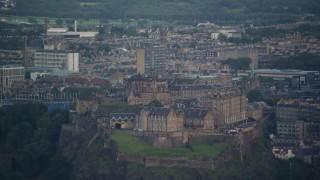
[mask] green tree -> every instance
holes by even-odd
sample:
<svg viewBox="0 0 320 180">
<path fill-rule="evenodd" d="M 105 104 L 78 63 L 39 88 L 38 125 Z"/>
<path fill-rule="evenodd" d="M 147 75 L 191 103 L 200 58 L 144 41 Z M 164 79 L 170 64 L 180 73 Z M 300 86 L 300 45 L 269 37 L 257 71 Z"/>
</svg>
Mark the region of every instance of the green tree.
<svg viewBox="0 0 320 180">
<path fill-rule="evenodd" d="M 25 145 L 32 141 L 34 130 L 31 124 L 30 124 L 26 122 L 23 122 L 19 124 L 10 131 L 7 137 L 6 143 L 7 141 L 7 146 L 9 149 L 16 150 L 23 148 Z"/>
<path fill-rule="evenodd" d="M 45 172 L 45 173 L 50 180 L 58 180 L 56 179 L 63 180 L 68 180 L 69 178 L 69 165 L 67 160 L 66 157 L 61 154 L 57 154 L 51 158 L 49 162 L 48 166 Z"/>
<path fill-rule="evenodd" d="M 133 37 L 137 36 L 137 31 L 135 27 L 131 27 L 125 30 L 127 31 L 125 32 L 128 37 L 133 36 Z"/>
<path fill-rule="evenodd" d="M 110 52 L 111 50 L 110 46 L 107 44 L 102 44 L 98 45 L 98 46 L 97 50 L 99 51 Z"/>
<path fill-rule="evenodd" d="M 110 33 L 116 35 L 117 37 L 121 37 L 125 34 L 126 30 L 122 27 L 113 26 L 112 28 L 111 26 Z"/>
<path fill-rule="evenodd" d="M 55 95 L 60 94 L 60 89 L 59 91 L 58 87 L 54 86 L 51 90 L 50 93 Z"/>
<path fill-rule="evenodd" d="M 258 90 L 250 90 L 247 94 L 248 101 L 249 103 L 257 101 L 264 101 L 265 99 L 262 93 Z"/>
<path fill-rule="evenodd" d="M 153 99 L 148 105 L 148 106 L 159 107 L 163 107 L 162 103 L 157 99 Z"/>
<path fill-rule="evenodd" d="M 237 70 L 246 70 L 250 69 L 250 67 L 251 59 L 249 58 L 243 58 L 233 59 L 229 58 L 229 59 L 222 61 L 222 64 L 226 64 L 230 66 L 232 69 Z"/>
<path fill-rule="evenodd" d="M 37 20 L 34 18 L 30 18 L 29 17 L 28 22 L 32 24 L 37 24 Z"/>
<path fill-rule="evenodd" d="M 50 22 L 48 18 L 45 18 L 44 20 L 45 24 L 50 24 Z"/>
<path fill-rule="evenodd" d="M 61 18 L 57 18 L 59 19 L 56 19 L 56 24 L 58 25 L 62 25 L 63 24 L 63 20 Z"/>
<path fill-rule="evenodd" d="M 22 150 L 17 156 L 17 161 L 20 167 L 22 172 L 29 177 L 35 178 L 33 177 L 35 177 L 41 172 L 42 168 L 43 167 L 39 164 L 38 159 L 39 156 L 35 153 L 26 149 Z"/>
<path fill-rule="evenodd" d="M 219 41 L 222 42 L 228 42 L 228 37 L 225 35 L 221 33 L 219 33 L 218 38 Z"/>
</svg>

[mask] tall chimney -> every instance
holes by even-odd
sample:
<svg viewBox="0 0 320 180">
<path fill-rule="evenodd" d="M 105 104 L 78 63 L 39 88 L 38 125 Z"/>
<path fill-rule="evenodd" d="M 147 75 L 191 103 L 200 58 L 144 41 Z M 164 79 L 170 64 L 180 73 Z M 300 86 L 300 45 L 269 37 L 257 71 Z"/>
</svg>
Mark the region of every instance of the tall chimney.
<svg viewBox="0 0 320 180">
<path fill-rule="evenodd" d="M 74 31 L 77 32 L 77 20 L 75 18 L 74 25 Z"/>
</svg>

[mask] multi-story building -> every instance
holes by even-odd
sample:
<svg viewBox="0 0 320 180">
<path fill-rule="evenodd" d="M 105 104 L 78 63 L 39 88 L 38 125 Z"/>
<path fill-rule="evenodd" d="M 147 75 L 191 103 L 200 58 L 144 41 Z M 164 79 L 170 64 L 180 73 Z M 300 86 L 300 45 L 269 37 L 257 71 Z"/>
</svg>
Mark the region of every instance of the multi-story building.
<svg viewBox="0 0 320 180">
<path fill-rule="evenodd" d="M 8 65 L 4 66 L 0 66 L 0 88 L 1 94 L 5 92 L 10 88 L 11 88 L 13 83 L 16 81 L 23 81 L 24 79 L 24 67 L 15 66 L 11 66 Z"/>
<path fill-rule="evenodd" d="M 202 97 L 202 99 L 209 99 L 211 102 L 211 106 L 213 114 L 215 118 L 215 128 L 216 128 L 220 129 L 233 127 L 244 122 L 247 118 L 246 114 L 247 110 L 247 98 L 245 94 L 240 93 L 238 94 L 229 94 L 205 97 Z"/>
<path fill-rule="evenodd" d="M 289 88 L 294 89 L 302 89 L 308 87 L 314 87 L 319 86 L 320 82 L 320 72 L 318 71 L 313 71 L 293 70 L 288 70 L 268 69 L 257 69 L 253 71 L 255 77 L 261 78 L 259 77 L 264 77 L 273 79 L 274 82 L 282 82 L 286 84 Z M 248 70 L 244 72 L 238 72 L 238 76 L 244 76 L 249 77 L 252 72 L 251 70 Z"/>
<path fill-rule="evenodd" d="M 64 70 L 67 70 L 71 72 L 79 72 L 79 53 L 71 52 L 67 51 L 47 50 L 41 50 L 43 51 L 39 51 L 35 52 L 34 61 L 34 66 L 37 67 L 56 68 Z"/>
<path fill-rule="evenodd" d="M 140 117 L 137 122 L 136 126 L 137 128 L 142 130 L 142 131 L 163 132 L 169 132 L 182 131 L 183 129 L 183 113 L 176 112 L 174 109 L 170 108 L 157 108 L 153 107 L 155 108 L 146 109 L 142 109 L 140 113 Z"/>
<path fill-rule="evenodd" d="M 278 102 L 276 109 L 276 118 L 282 121 L 299 121 L 297 120 L 308 122 L 320 122 L 320 103 L 315 101 L 292 100 L 282 100 Z"/>
<path fill-rule="evenodd" d="M 184 126 L 185 128 L 196 129 L 209 129 L 213 130 L 214 128 L 214 117 L 211 111 L 206 109 L 194 108 L 187 108 L 189 109 L 184 109 Z"/>
<path fill-rule="evenodd" d="M 153 71 L 155 71 L 159 74 L 166 74 L 167 51 L 166 47 L 162 45 L 156 46 L 151 42 L 142 42 L 140 45 L 140 49 L 138 49 L 136 53 L 137 59 L 137 67 L 138 73 L 144 74 L 143 73 L 149 74 Z"/>
<path fill-rule="evenodd" d="M 169 85 L 185 85 L 189 84 L 189 85 L 193 84 L 202 85 L 228 85 L 232 84 L 232 74 L 222 73 L 217 73 L 215 74 L 209 75 L 207 76 L 197 75 L 181 77 L 174 77 L 173 81 L 169 83 L 171 84 Z"/>
<path fill-rule="evenodd" d="M 239 88 L 232 86 L 223 86 L 201 85 L 174 85 L 169 89 L 171 98 L 172 100 L 184 98 L 197 98 L 198 100 L 197 105 L 202 108 L 211 109 L 214 119 L 214 129 L 221 129 L 226 128 L 233 127 L 241 123 L 247 119 L 247 98 L 245 94 L 241 92 Z"/>
<path fill-rule="evenodd" d="M 134 105 L 145 105 L 149 103 L 153 100 L 155 99 L 159 100 L 162 104 L 168 104 L 170 95 L 168 91 L 168 85 L 166 80 L 164 79 L 158 78 L 155 74 L 151 77 L 147 77 L 140 74 L 136 75 L 135 75 L 128 79 L 125 79 L 124 86 L 125 84 L 125 95 L 127 98 L 129 104 Z"/>
<path fill-rule="evenodd" d="M 145 49 L 138 49 L 136 50 L 137 66 L 137 73 L 144 74 L 145 72 Z"/>
<path fill-rule="evenodd" d="M 277 133 L 280 138 L 294 139 L 298 140 L 302 140 L 306 139 L 319 141 L 319 137 L 316 136 L 320 134 L 319 130 L 318 125 L 320 121 L 320 103 L 315 101 L 291 100 L 280 100 L 276 108 L 277 128 Z"/>
<path fill-rule="evenodd" d="M 209 94 L 216 88 L 210 85 L 195 85 L 191 84 L 193 85 L 175 85 L 171 86 L 169 90 L 171 98 L 175 99 L 191 97 L 195 97 L 204 96 Z"/>
<path fill-rule="evenodd" d="M 162 46 L 154 46 L 153 49 L 153 69 L 159 74 L 166 74 L 167 55 L 167 50 L 165 46 L 161 45 Z"/>
</svg>

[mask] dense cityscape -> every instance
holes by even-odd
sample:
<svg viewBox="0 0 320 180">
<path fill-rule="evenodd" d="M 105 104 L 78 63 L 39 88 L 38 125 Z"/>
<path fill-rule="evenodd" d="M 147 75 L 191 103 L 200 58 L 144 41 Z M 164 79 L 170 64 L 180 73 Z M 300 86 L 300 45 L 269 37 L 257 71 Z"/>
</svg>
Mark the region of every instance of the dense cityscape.
<svg viewBox="0 0 320 180">
<path fill-rule="evenodd" d="M 320 16 L 307 6 L 298 10 L 291 6 L 285 6 L 280 3 L 272 8 L 273 13 L 283 13 L 283 19 L 274 14 L 254 15 L 253 6 L 247 6 L 248 13 L 240 13 L 238 19 L 234 13 L 237 1 L 221 5 L 220 16 L 208 8 L 207 14 L 201 11 L 203 1 L 194 8 L 194 13 L 187 17 L 189 5 L 196 4 L 194 0 L 157 2 L 160 9 L 168 6 L 167 15 L 162 15 L 160 10 L 149 16 L 149 10 L 133 13 L 133 8 L 154 6 L 148 0 L 130 9 L 122 1 L 117 3 L 127 9 L 122 9 L 113 1 L 69 1 L 65 6 L 74 8 L 55 17 L 50 12 L 57 11 L 63 2 L 58 1 L 34 12 L 24 7 L 37 7 L 33 4 L 27 5 L 24 0 L 1 0 L 0 36 L 0 179 L 174 179 L 320 179 Z M 102 16 L 99 7 L 115 7 L 114 11 L 108 12 L 109 18 Z M 176 7 L 186 10 L 174 15 L 171 8 Z M 320 7 L 319 2 L 314 2 L 314 7 Z M 99 9 L 95 15 L 94 8 Z"/>
</svg>

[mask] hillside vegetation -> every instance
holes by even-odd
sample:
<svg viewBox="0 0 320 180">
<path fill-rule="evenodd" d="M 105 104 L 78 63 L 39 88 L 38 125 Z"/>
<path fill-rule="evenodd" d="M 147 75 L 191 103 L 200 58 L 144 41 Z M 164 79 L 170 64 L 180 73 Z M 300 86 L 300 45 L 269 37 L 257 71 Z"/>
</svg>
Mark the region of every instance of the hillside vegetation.
<svg viewBox="0 0 320 180">
<path fill-rule="evenodd" d="M 318 18 L 320 6 L 319 0 L 307 0 L 303 1 L 299 0 L 262 0 L 258 1 L 254 0 L 230 0 L 228 1 L 222 0 L 136 0 L 71 0 L 67 1 L 61 0 L 50 1 L 44 0 L 17 0 L 16 8 L 13 12 L 14 15 L 34 16 L 53 17 L 84 18 L 109 19 L 117 19 L 146 18 L 156 20 L 164 20 L 169 21 L 178 20 L 199 22 L 200 21 L 210 21 L 220 23 L 254 22 L 261 23 L 272 23 L 291 22 L 303 17 L 307 14 L 315 14 Z"/>
<path fill-rule="evenodd" d="M 34 102 L 16 104 L 9 108 L 0 108 L 0 179 L 37 179 L 68 179 L 69 171 L 69 165 L 65 156 L 58 151 L 57 145 L 60 134 L 61 125 L 69 121 L 68 111 L 56 110 L 49 112 L 44 104 Z"/>
</svg>

